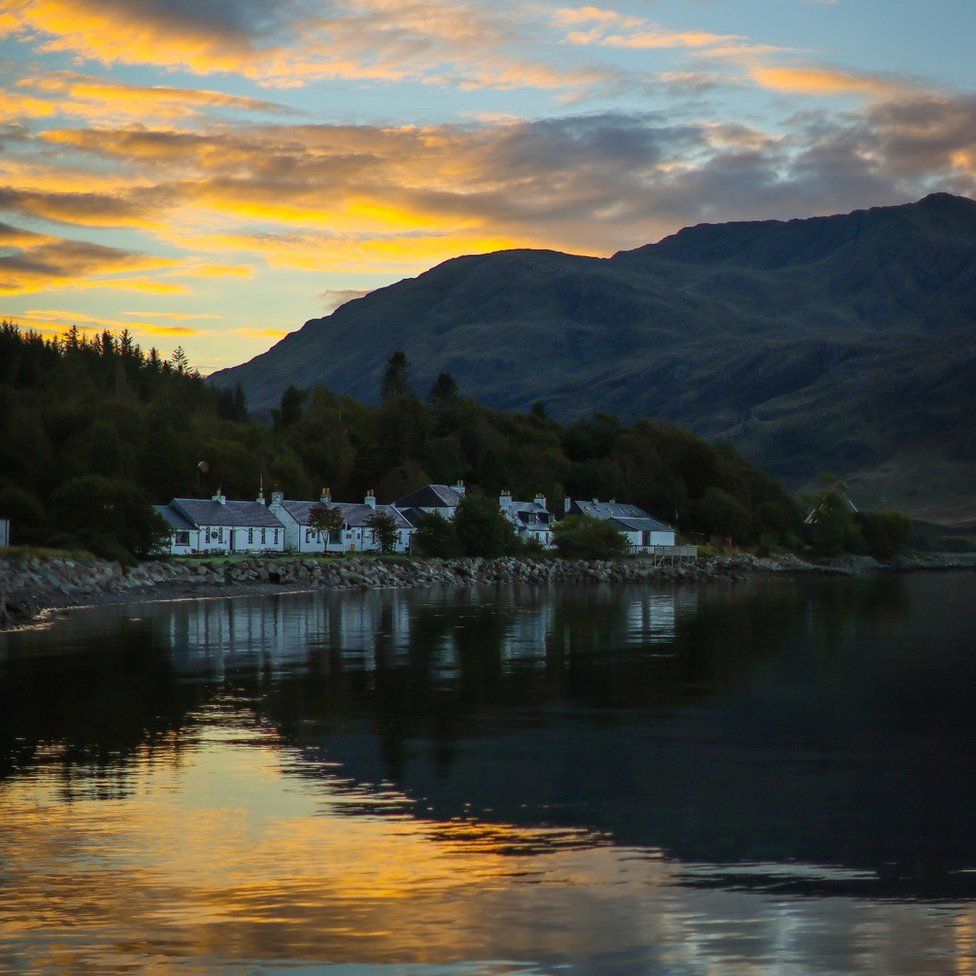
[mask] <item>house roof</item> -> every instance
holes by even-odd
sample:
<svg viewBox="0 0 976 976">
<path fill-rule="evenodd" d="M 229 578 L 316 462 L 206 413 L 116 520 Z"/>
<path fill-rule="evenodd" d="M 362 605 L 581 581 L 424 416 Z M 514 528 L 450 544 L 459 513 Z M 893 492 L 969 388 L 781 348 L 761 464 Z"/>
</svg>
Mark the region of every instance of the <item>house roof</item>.
<svg viewBox="0 0 976 976">
<path fill-rule="evenodd" d="M 460 502 L 464 495 L 451 486 L 429 484 L 402 497 L 395 502 L 396 507 L 402 509 L 414 507 L 423 508 L 455 508 Z"/>
<path fill-rule="evenodd" d="M 400 515 L 408 521 L 412 527 L 416 527 L 420 519 L 429 514 L 431 514 L 418 507 L 412 507 L 404 509 L 397 509 Z"/>
<path fill-rule="evenodd" d="M 307 526 L 312 512 L 318 507 L 323 506 L 340 510 L 345 523 L 351 527 L 364 527 L 373 513 L 381 513 L 391 515 L 399 529 L 413 528 L 412 523 L 391 505 L 378 505 L 374 507 L 361 503 L 331 502 L 327 504 L 317 501 L 283 500 L 282 506 L 299 525 Z"/>
<path fill-rule="evenodd" d="M 672 527 L 652 517 L 649 513 L 637 506 L 633 505 L 614 502 L 604 502 L 588 500 L 572 500 L 573 509 L 584 515 L 601 520 L 615 520 L 627 523 L 634 523 L 630 531 L 671 531 Z"/>
<path fill-rule="evenodd" d="M 174 531 L 183 531 L 192 530 L 196 527 L 171 505 L 159 505 L 153 506 L 156 513 L 162 517 Z"/>
<path fill-rule="evenodd" d="M 649 517 L 647 518 L 629 518 L 625 519 L 615 518 L 609 520 L 617 525 L 625 531 L 673 531 L 671 527 L 653 518 Z"/>
<path fill-rule="evenodd" d="M 228 500 L 222 504 L 211 499 L 176 498 L 171 501 L 170 506 L 177 510 L 183 517 L 193 523 L 193 527 L 204 526 L 282 528 L 282 522 L 263 505 L 256 501 L 238 501 Z"/>
<path fill-rule="evenodd" d="M 545 507 L 533 501 L 527 502 L 512 501 L 503 507 L 502 511 L 508 513 L 508 517 L 518 525 L 531 529 L 549 529 L 549 519 L 544 517 L 551 514 Z"/>
</svg>

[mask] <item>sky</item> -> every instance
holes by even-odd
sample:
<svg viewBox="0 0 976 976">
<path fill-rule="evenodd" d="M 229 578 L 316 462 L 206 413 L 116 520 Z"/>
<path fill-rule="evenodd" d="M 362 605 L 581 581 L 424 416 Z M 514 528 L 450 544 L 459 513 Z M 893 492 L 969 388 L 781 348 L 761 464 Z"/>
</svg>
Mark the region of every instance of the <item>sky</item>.
<svg viewBox="0 0 976 976">
<path fill-rule="evenodd" d="M 0 315 L 51 335 L 69 328 L 131 330 L 139 342 L 167 354 L 181 344 L 202 373 L 250 359 L 302 324 L 365 292 L 419 272 L 453 256 L 516 247 L 542 247 L 603 256 L 646 243 L 700 221 L 799 217 L 907 202 L 939 189 L 976 197 L 976 72 L 971 51 L 976 12 L 972 0 L 604 0 L 598 5 L 534 0 L 0 0 Z"/>
</svg>

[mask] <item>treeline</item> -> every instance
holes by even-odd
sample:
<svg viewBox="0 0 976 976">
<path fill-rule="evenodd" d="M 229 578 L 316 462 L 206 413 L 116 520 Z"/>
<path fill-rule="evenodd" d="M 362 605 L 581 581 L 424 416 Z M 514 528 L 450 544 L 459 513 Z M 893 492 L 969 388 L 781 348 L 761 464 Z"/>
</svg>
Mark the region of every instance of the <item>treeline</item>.
<svg viewBox="0 0 976 976">
<path fill-rule="evenodd" d="M 249 417 L 241 389 L 220 391 L 210 386 L 190 367 L 180 349 L 169 360 L 139 347 L 128 334 L 87 337 L 74 330 L 54 340 L 6 323 L 0 326 L 0 515 L 12 518 L 16 542 L 136 551 L 144 542 L 124 536 L 120 513 L 125 508 L 130 522 L 138 501 L 163 502 L 174 496 L 210 496 L 220 486 L 229 497 L 255 497 L 259 483 L 280 485 L 288 497 L 315 498 L 326 485 L 337 499 L 357 500 L 372 487 L 381 501 L 390 501 L 423 484 L 465 482 L 491 496 L 506 488 L 522 499 L 541 491 L 556 512 L 565 496 L 627 500 L 687 532 L 728 535 L 738 543 L 798 548 L 803 542 L 802 509 L 771 477 L 747 463 L 727 445 L 712 445 L 670 425 L 650 420 L 626 426 L 613 416 L 599 414 L 565 427 L 547 416 L 541 403 L 526 415 L 491 411 L 463 397 L 450 376 L 443 374 L 423 399 L 411 390 L 407 361 L 398 353 L 388 361 L 378 408 L 321 389 L 286 389 L 269 425 Z"/>
</svg>

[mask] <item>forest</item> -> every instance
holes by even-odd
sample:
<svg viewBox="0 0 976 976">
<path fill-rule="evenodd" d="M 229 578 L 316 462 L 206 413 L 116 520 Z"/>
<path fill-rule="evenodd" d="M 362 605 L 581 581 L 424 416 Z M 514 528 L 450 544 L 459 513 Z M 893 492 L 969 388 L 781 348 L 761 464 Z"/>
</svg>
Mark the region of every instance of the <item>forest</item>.
<svg viewBox="0 0 976 976">
<path fill-rule="evenodd" d="M 291 498 L 316 498 L 326 486 L 336 500 L 358 500 L 372 487 L 381 502 L 390 501 L 425 483 L 464 483 L 490 497 L 507 488 L 519 499 L 543 492 L 558 512 L 565 496 L 612 498 L 637 504 L 683 532 L 729 535 L 736 543 L 795 549 L 802 546 L 803 508 L 776 482 L 724 444 L 712 445 L 667 423 L 647 419 L 629 426 L 602 412 L 565 426 L 548 417 L 543 402 L 524 413 L 495 412 L 465 397 L 449 374 L 441 373 L 429 391 L 418 393 L 411 388 L 408 362 L 401 352 L 392 354 L 386 364 L 379 405 L 372 408 L 319 387 L 307 391 L 289 386 L 269 418 L 250 417 L 242 390 L 215 390 L 193 369 L 181 348 L 165 359 L 155 349 L 143 350 L 128 332 L 88 335 L 75 329 L 52 339 L 5 322 L 0 327 L 0 517 L 11 518 L 16 543 L 87 549 L 107 555 L 144 554 L 152 531 L 150 505 L 178 496 L 208 497 L 219 488 L 230 498 L 256 498 L 259 485 L 278 486 Z"/>
</svg>

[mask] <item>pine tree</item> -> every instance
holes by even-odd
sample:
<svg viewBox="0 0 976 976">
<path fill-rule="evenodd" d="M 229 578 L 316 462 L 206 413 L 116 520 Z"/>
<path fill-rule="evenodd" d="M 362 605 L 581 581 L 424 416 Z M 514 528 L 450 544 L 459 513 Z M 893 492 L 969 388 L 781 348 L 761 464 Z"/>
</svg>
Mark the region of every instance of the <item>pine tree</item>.
<svg viewBox="0 0 976 976">
<path fill-rule="evenodd" d="M 385 370 L 381 385 L 381 398 L 385 400 L 412 395 L 412 390 L 409 383 L 408 372 L 408 364 L 405 354 L 401 351 L 397 351 L 387 360 Z"/>
<path fill-rule="evenodd" d="M 449 372 L 443 372 L 438 375 L 427 396 L 427 403 L 436 408 L 442 409 L 458 402 L 459 398 L 459 390 L 457 384 Z"/>
</svg>

